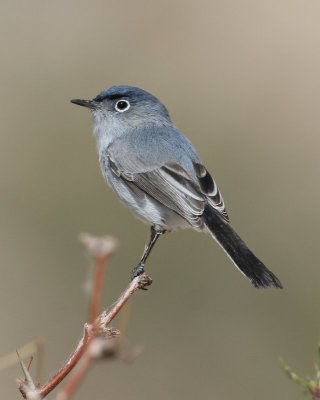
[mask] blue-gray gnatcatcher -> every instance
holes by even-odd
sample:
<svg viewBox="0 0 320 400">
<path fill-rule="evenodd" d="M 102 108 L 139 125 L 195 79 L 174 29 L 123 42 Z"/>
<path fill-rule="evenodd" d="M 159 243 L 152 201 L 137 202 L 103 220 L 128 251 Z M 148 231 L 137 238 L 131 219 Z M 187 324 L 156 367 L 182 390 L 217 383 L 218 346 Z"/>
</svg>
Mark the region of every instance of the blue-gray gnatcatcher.
<svg viewBox="0 0 320 400">
<path fill-rule="evenodd" d="M 132 278 L 144 272 L 144 266 L 152 248 L 161 234 L 180 228 L 193 228 L 198 231 L 209 233 L 218 242 L 240 271 L 249 278 L 254 287 L 261 288 L 272 286 L 282 288 L 281 282 L 251 251 L 230 225 L 223 199 L 215 182 L 203 164 L 192 144 L 173 124 L 165 107 L 156 97 L 141 89 L 129 86 L 113 86 L 101 93 L 91 100 L 73 99 L 72 103 L 89 108 L 92 114 L 101 168 L 104 178 L 125 205 L 129 207 L 138 218 L 151 225 L 151 236 L 139 264 L 132 270 Z"/>
</svg>

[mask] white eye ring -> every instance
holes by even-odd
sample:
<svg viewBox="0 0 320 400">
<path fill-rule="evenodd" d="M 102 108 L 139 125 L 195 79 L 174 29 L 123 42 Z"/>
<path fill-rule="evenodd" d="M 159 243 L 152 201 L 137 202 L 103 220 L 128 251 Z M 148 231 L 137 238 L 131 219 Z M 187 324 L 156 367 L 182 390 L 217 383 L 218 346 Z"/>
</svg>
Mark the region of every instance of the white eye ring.
<svg viewBox="0 0 320 400">
<path fill-rule="evenodd" d="M 119 112 L 123 112 L 127 111 L 130 107 L 130 103 L 126 100 L 123 99 L 119 100 L 118 100 L 115 105 L 115 110 Z"/>
</svg>

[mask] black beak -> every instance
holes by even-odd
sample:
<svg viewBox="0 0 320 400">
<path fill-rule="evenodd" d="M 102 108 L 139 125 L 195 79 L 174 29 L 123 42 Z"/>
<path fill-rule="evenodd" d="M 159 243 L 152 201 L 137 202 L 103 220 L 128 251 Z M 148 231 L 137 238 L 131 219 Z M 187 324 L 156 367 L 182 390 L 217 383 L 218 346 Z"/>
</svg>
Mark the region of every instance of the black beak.
<svg viewBox="0 0 320 400">
<path fill-rule="evenodd" d="M 92 109 L 96 108 L 97 105 L 95 101 L 93 100 L 87 100 L 77 99 L 73 99 L 72 98 L 71 103 L 85 107 Z"/>
</svg>

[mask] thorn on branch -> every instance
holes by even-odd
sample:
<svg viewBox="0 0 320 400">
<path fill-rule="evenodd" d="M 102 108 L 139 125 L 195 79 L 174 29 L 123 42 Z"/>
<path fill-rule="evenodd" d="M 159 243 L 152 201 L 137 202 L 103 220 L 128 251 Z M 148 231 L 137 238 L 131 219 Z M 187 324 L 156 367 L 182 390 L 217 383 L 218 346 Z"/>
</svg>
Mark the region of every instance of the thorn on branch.
<svg viewBox="0 0 320 400">
<path fill-rule="evenodd" d="M 17 350 L 17 354 L 22 371 L 24 375 L 24 380 L 18 380 L 17 382 L 19 386 L 19 389 L 23 396 L 25 398 L 29 400 L 40 400 L 40 396 L 37 389 L 36 385 L 35 385 L 29 372 L 30 363 L 28 367 L 26 367 Z"/>
</svg>

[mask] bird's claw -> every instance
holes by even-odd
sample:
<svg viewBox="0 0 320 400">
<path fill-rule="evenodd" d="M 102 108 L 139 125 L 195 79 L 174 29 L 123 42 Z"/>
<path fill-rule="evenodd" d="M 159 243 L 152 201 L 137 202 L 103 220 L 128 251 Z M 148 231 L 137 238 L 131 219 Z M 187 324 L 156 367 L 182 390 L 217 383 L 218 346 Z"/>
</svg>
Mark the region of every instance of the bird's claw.
<svg viewBox="0 0 320 400">
<path fill-rule="evenodd" d="M 140 262 L 135 268 L 133 268 L 131 275 L 131 280 L 132 280 L 144 274 L 144 276 L 140 278 L 139 287 L 139 289 L 144 290 L 148 290 L 147 287 L 148 286 L 152 284 L 152 280 L 149 276 L 145 274 L 144 267 L 144 263 Z"/>
<path fill-rule="evenodd" d="M 139 263 L 136 267 L 134 267 L 131 273 L 131 280 L 132 280 L 137 277 L 144 273 L 144 265 L 143 263 Z"/>
</svg>

